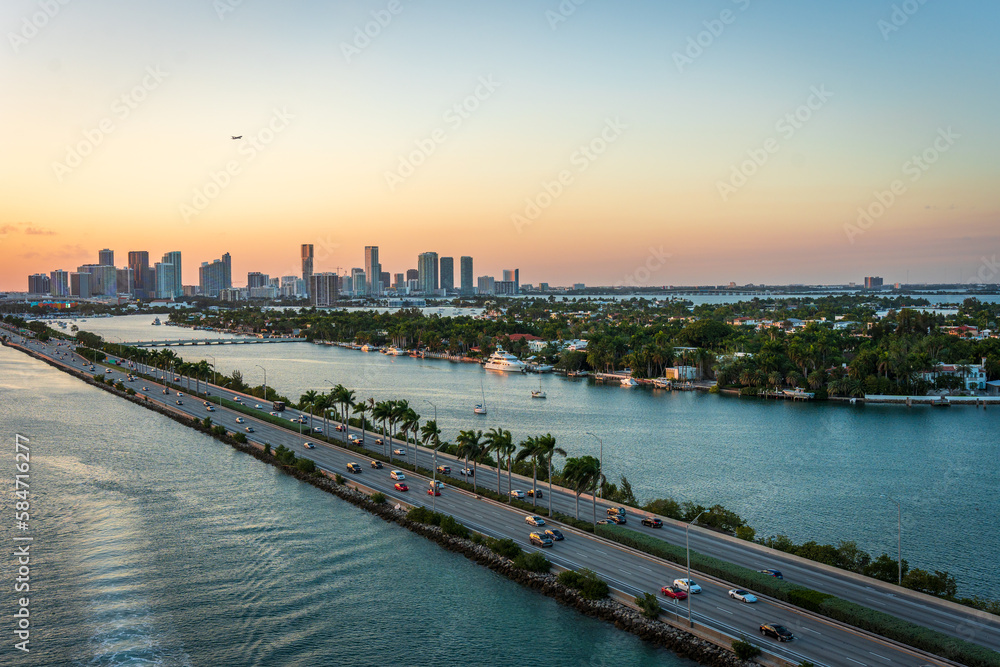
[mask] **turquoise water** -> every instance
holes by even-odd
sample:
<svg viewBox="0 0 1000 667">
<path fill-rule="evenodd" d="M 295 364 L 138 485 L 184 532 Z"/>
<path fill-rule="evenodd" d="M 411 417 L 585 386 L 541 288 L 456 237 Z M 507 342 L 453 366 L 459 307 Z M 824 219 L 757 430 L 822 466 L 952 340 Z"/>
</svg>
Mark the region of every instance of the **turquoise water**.
<svg viewBox="0 0 1000 667">
<path fill-rule="evenodd" d="M 32 652 L 16 663 L 28 665 L 259 665 L 494 664 L 685 665 L 690 663 L 527 590 L 456 555 L 173 422 L 76 381 L 20 353 L 0 347 L 0 419 L 6 462 L 2 465 L 4 540 L 13 545 L 13 439 L 16 431 L 31 437 Z M 0 593 L 3 637 L 11 638 L 12 592 L 6 584 Z M 6 555 L 0 561 L 3 582 L 12 581 L 13 561 Z M 4 646 L 0 664 L 9 664 L 10 646 Z"/>
</svg>

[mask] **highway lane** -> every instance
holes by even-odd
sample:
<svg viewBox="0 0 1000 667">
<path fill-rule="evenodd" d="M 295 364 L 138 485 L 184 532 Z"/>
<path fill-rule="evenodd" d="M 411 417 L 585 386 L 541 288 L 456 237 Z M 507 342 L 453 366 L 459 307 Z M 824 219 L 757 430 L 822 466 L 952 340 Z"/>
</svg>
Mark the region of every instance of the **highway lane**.
<svg viewBox="0 0 1000 667">
<path fill-rule="evenodd" d="M 839 657 L 857 664 L 880 664 L 923 665 L 924 661 L 908 652 L 879 642 L 809 614 L 800 613 L 781 604 L 763 600 L 755 605 L 745 605 L 729 599 L 724 585 L 702 578 L 698 578 L 705 591 L 692 599 L 695 620 L 735 636 L 742 634 L 753 637 L 762 622 L 780 622 L 793 630 L 797 638 L 795 642 L 780 645 L 772 639 L 757 639 L 767 650 L 797 662 L 805 657 L 818 664 L 840 664 Z M 238 413 L 222 408 L 210 413 L 200 400 L 188 396 L 178 399 L 175 390 L 164 396 L 161 385 L 145 380 L 126 384 L 169 407 L 200 417 L 211 416 L 213 421 L 235 431 L 250 425 L 256 430 L 249 439 L 289 447 L 299 455 L 308 456 L 324 468 L 347 475 L 346 464 L 352 460 L 362 465 L 358 480 L 392 498 L 406 498 L 410 503 L 430 505 L 432 498 L 426 494 L 427 479 L 406 473 L 412 490 L 404 494 L 393 490 L 389 463 L 381 470 L 372 470 L 368 464 L 369 459 L 251 417 L 242 425 L 235 423 Z M 661 586 L 683 575 L 680 568 L 583 533 L 564 528 L 568 538 L 543 552 L 555 563 L 569 568 L 588 567 L 597 572 L 613 586 L 629 594 L 658 591 Z M 524 522 L 524 512 L 449 487 L 436 501 L 438 510 L 448 512 L 470 527 L 488 535 L 512 537 L 527 550 L 535 550 L 528 541 L 528 533 L 533 529 Z M 559 509 L 572 513 L 573 498 L 556 495 L 553 499 Z M 418 447 L 422 466 L 430 467 L 429 452 Z M 496 476 L 482 473 L 480 483 L 496 485 Z M 440 459 L 457 470 L 460 463 L 446 456 Z M 124 380 L 124 373 L 112 366 L 111 377 Z M 660 598 L 664 608 L 675 609 L 676 603 Z M 316 449 L 307 449 L 302 445 L 307 440 L 316 444 Z M 374 446 L 374 436 L 367 434 L 368 446 Z M 247 397 L 245 401 L 254 406 L 256 399 Z M 149 387 L 148 393 L 140 391 L 143 384 Z"/>
</svg>

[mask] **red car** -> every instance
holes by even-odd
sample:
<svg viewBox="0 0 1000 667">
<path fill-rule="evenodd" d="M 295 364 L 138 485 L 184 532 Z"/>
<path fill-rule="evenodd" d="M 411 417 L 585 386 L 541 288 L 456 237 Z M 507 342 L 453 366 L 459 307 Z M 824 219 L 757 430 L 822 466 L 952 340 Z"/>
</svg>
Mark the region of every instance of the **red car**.
<svg viewBox="0 0 1000 667">
<path fill-rule="evenodd" d="M 427 493 L 428 495 L 439 496 L 441 495 L 441 492 L 438 490 L 430 488 L 428 488 Z"/>
<path fill-rule="evenodd" d="M 400 491 L 408 491 L 408 487 L 405 483 L 399 482 L 398 482 L 394 484 L 394 486 L 395 490 Z"/>
<path fill-rule="evenodd" d="M 683 590 L 677 587 L 671 586 L 665 586 L 661 588 L 661 593 L 666 597 L 676 600 L 685 600 L 689 595 Z"/>
</svg>

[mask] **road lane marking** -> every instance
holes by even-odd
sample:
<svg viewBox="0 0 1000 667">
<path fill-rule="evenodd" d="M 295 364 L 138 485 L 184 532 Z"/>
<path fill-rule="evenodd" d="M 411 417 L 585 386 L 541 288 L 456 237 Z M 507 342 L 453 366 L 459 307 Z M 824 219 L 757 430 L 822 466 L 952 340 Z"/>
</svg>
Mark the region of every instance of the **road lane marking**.
<svg viewBox="0 0 1000 667">
<path fill-rule="evenodd" d="M 862 665 L 865 667 L 867 667 L 866 663 L 864 663 L 846 656 L 845 655 L 845 659 L 860 665 Z"/>
<path fill-rule="evenodd" d="M 869 651 L 870 654 L 878 658 L 888 661 L 892 662 L 892 659 L 878 654 L 873 652 Z"/>
<path fill-rule="evenodd" d="M 804 630 L 820 635 L 823 634 L 818 631 L 811 629 L 812 628 L 803 627 L 803 631 Z"/>
<path fill-rule="evenodd" d="M 718 609 L 723 612 L 728 614 L 733 615 L 733 612 L 729 610 L 724 609 L 720 607 L 715 607 Z"/>
</svg>

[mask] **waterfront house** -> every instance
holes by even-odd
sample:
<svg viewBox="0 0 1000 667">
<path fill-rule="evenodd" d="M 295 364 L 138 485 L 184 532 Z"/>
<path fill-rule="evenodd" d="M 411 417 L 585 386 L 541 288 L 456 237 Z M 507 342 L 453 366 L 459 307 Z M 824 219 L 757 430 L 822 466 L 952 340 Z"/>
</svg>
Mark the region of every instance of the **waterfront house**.
<svg viewBox="0 0 1000 667">
<path fill-rule="evenodd" d="M 979 364 L 937 364 L 933 370 L 920 373 L 920 378 L 930 383 L 936 383 L 940 378 L 949 377 L 956 377 L 961 378 L 965 389 L 970 391 L 977 390 L 983 390 L 987 389 L 986 374 L 984 369 L 985 359 Z"/>
</svg>

